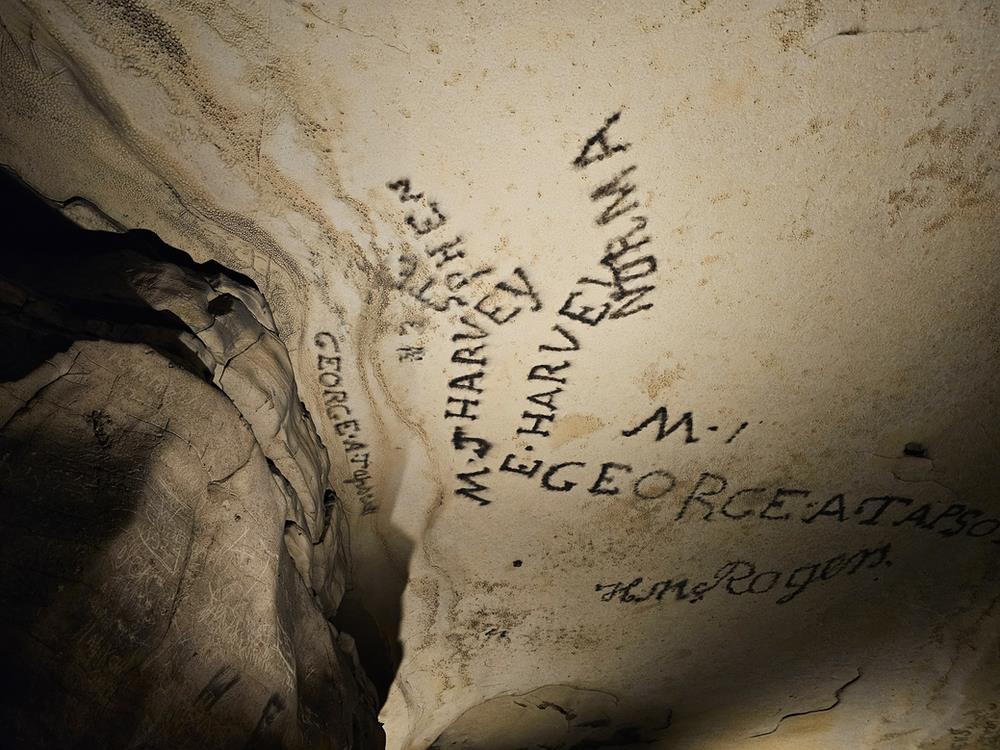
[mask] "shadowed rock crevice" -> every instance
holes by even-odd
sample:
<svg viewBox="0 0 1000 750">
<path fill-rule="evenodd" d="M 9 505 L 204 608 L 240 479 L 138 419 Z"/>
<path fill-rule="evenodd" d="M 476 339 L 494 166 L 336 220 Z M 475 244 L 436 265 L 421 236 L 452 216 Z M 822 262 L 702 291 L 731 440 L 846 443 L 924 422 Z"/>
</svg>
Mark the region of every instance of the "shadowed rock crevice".
<svg viewBox="0 0 1000 750">
<path fill-rule="evenodd" d="M 190 747 L 378 747 L 384 742 L 376 717 L 380 700 L 366 674 L 351 637 L 332 625 L 348 582 L 347 533 L 338 497 L 328 488 L 329 458 L 298 395 L 292 369 L 263 297 L 249 279 L 213 263 L 199 264 L 146 231 L 106 232 L 80 229 L 9 175 L 2 175 L 3 215 L 10 232 L 0 267 L 0 336 L 5 352 L 0 387 L 0 474 L 2 565 L 4 694 L 2 714 L 19 747 Z"/>
</svg>

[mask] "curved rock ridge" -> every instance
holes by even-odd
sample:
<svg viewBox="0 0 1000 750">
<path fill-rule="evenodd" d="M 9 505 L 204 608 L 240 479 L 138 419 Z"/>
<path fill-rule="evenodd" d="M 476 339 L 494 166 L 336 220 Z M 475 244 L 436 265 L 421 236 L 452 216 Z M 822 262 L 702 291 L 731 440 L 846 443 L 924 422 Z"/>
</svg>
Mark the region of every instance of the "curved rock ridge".
<svg viewBox="0 0 1000 750">
<path fill-rule="evenodd" d="M 326 482 L 330 462 L 311 419 L 300 399 L 286 348 L 279 339 L 267 303 L 251 280 L 220 269 L 204 275 L 171 263 L 157 261 L 140 268 L 130 268 L 127 275 L 134 292 L 154 309 L 174 313 L 192 333 L 181 338 L 212 374 L 212 381 L 228 396 L 252 430 L 275 475 L 276 485 L 287 501 L 286 543 L 301 575 L 323 604 L 324 611 L 333 616 L 344 592 L 347 560 L 340 542 L 343 531 L 338 525 L 342 516 L 332 516 L 336 500 Z"/>
</svg>

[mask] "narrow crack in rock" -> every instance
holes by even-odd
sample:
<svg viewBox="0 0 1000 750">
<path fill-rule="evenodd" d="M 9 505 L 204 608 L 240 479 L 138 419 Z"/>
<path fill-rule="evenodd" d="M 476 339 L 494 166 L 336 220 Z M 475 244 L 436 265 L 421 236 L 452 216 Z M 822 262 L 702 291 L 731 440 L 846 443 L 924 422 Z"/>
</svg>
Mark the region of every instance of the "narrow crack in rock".
<svg viewBox="0 0 1000 750">
<path fill-rule="evenodd" d="M 857 674 L 837 689 L 834 694 L 834 701 L 829 706 L 797 712 L 793 712 L 783 715 L 778 721 L 774 728 L 768 731 L 756 734 L 750 735 L 750 738 L 754 738 L 761 737 L 773 734 L 778 731 L 782 723 L 786 720 L 791 718 L 830 711 L 837 707 L 841 703 L 841 698 L 846 689 L 862 678 L 862 671 L 858 667 Z"/>
</svg>

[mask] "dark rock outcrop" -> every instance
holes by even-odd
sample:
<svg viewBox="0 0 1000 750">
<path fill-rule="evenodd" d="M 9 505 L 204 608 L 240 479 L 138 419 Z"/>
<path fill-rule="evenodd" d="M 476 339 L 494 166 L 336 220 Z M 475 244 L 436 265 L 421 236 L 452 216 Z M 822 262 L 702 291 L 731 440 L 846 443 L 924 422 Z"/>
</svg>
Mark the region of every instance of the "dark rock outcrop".
<svg viewBox="0 0 1000 750">
<path fill-rule="evenodd" d="M 18 747 L 370 747 L 382 745 L 375 694 L 357 658 L 352 638 L 331 625 L 348 579 L 346 534 L 336 495 L 327 488 L 328 457 L 299 398 L 292 370 L 264 300 L 250 280 L 212 263 L 199 264 L 145 232 L 96 232 L 79 229 L 12 181 L 6 183 L 8 223 L 14 237 L 0 267 L 0 334 L 5 352 L 0 390 L 0 471 L 3 628 L 4 719 Z"/>
</svg>

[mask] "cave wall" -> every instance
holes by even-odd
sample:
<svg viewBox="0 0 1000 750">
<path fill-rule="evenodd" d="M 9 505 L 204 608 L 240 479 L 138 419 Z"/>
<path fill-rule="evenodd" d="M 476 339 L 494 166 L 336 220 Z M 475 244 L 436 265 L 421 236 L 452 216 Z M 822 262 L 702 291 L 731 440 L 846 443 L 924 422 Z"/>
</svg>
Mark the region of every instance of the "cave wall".
<svg viewBox="0 0 1000 750">
<path fill-rule="evenodd" d="M 113 232 L 146 228 L 168 245 L 252 279 L 273 317 L 240 312 L 230 340 L 198 339 L 214 386 L 241 392 L 262 373 L 276 416 L 264 429 L 252 417 L 266 400 L 253 387 L 239 409 L 264 453 L 285 417 L 281 494 L 288 510 L 285 545 L 316 607 L 356 635 L 358 654 L 386 700 L 380 711 L 389 748 L 465 747 L 978 748 L 997 743 L 997 569 L 1000 511 L 994 476 L 997 430 L 997 20 L 994 3 L 776 2 L 576 3 L 146 3 L 6 2 L 3 6 L 0 160 L 80 225 Z M 300 466 L 292 406 L 301 398 L 323 449 Z M 156 297 L 166 279 L 154 274 L 143 298 L 194 330 L 212 321 Z M 322 534 L 325 487 L 341 498 L 348 545 Z M 218 366 L 256 325 L 266 329 L 247 368 Z M 353 573 L 348 581 L 326 562 L 340 550 Z"/>
</svg>

